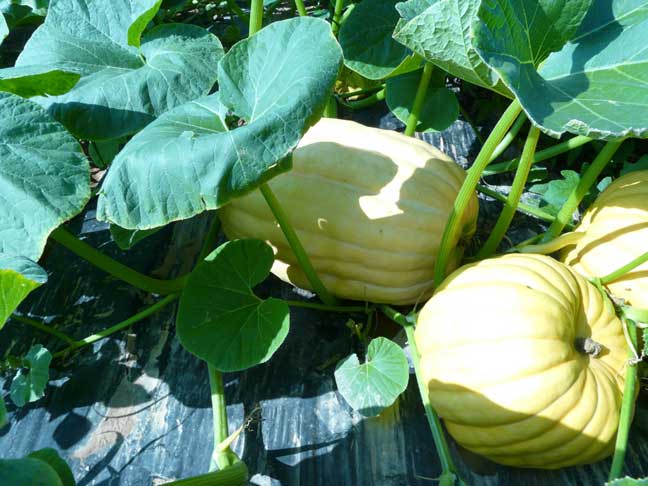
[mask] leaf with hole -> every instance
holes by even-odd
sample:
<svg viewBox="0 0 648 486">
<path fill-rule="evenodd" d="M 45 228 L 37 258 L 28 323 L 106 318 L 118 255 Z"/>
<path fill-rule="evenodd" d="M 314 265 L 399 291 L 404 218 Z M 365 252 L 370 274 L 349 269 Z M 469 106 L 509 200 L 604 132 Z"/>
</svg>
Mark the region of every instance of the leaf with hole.
<svg viewBox="0 0 648 486">
<path fill-rule="evenodd" d="M 82 76 L 79 81 L 67 94 L 35 98 L 56 118 L 78 137 L 89 139 L 109 139 L 135 133 L 167 110 L 208 93 L 216 80 L 216 66 L 224 51 L 217 38 L 204 29 L 194 25 L 170 24 L 157 26 L 142 35 L 147 25 L 159 9 L 161 0 L 117 0 L 109 2 L 102 0 L 57 0 L 50 8 L 44 24 L 36 30 L 17 59 L 15 67 L 0 71 L 0 77 L 12 76 L 14 85 L 31 82 L 26 75 L 23 80 L 16 74 L 25 69 L 61 71 Z"/>
<path fill-rule="evenodd" d="M 455 94 L 444 86 L 429 86 L 418 119 L 416 132 L 441 131 L 450 126 L 457 118 L 459 114 L 459 104 Z M 421 76 L 423 70 L 419 70 L 390 78 L 386 81 L 386 101 L 389 108 L 396 117 L 403 123 L 407 123 L 414 101 Z"/>
<path fill-rule="evenodd" d="M 12 381 L 10 388 L 10 395 L 14 404 L 21 407 L 28 403 L 34 402 L 43 396 L 49 377 L 49 366 L 52 359 L 51 353 L 41 345 L 38 344 L 31 347 L 29 351 L 23 359 L 23 367 L 18 370 Z"/>
<path fill-rule="evenodd" d="M 85 206 L 90 197 L 90 171 L 89 164 L 78 142 L 56 121 L 34 102 L 6 93 L 0 93 L 0 116 L 4 121 L 0 127 L 0 223 L 0 254 L 22 256 L 35 261 L 39 259 L 51 231 L 80 212 Z"/>
<path fill-rule="evenodd" d="M 289 156 L 303 134 L 320 116 L 329 98 L 341 64 L 341 52 L 326 22 L 318 19 L 303 17 L 273 23 L 250 38 L 238 43 L 228 52 L 219 65 L 219 92 L 186 104 L 166 113 L 132 139 L 115 159 L 106 177 L 98 202 L 98 218 L 128 229 L 148 229 L 164 225 L 172 221 L 189 218 L 203 211 L 220 207 L 229 201 L 254 189 L 275 175 L 291 168 Z M 230 127 L 234 114 L 239 121 Z"/>
<path fill-rule="evenodd" d="M 261 299 L 253 293 L 253 287 L 260 283 L 269 275 L 274 259 L 272 248 L 261 240 L 235 240 L 223 244 L 208 256 L 191 274 L 181 297 L 176 324 L 178 335 L 183 346 L 189 351 L 221 371 L 237 371 L 249 368 L 269 360 L 286 338 L 289 328 L 289 307 L 284 301 L 273 298 Z"/>
<path fill-rule="evenodd" d="M 479 14 L 480 21 L 475 24 L 475 46 L 486 63 L 492 67 L 516 96 L 531 120 L 549 134 L 555 136 L 568 132 L 604 139 L 613 139 L 627 136 L 648 137 L 648 52 L 645 48 L 648 25 L 648 0 L 613 2 L 606 0 L 592 0 L 583 20 L 577 25 L 591 1 L 554 1 L 518 0 L 514 2 L 484 2 Z M 526 21 L 527 12 L 533 12 L 536 20 L 530 29 Z M 529 48 L 523 40 L 529 36 L 535 48 Z"/>
<path fill-rule="evenodd" d="M 397 344 L 383 337 L 377 337 L 370 342 L 367 350 L 366 363 L 360 364 L 357 354 L 352 354 L 339 363 L 335 371 L 335 379 L 339 391 L 352 408 L 366 416 L 376 416 L 383 410 L 393 404 L 400 394 L 406 389 L 409 378 L 409 364 L 404 352 Z"/>
<path fill-rule="evenodd" d="M 18 256 L 8 256 L 0 253 L 0 330 L 3 327 L 7 320 L 18 306 L 27 296 L 32 291 L 47 281 L 47 274 L 42 268 L 32 261 L 24 257 Z"/>
</svg>

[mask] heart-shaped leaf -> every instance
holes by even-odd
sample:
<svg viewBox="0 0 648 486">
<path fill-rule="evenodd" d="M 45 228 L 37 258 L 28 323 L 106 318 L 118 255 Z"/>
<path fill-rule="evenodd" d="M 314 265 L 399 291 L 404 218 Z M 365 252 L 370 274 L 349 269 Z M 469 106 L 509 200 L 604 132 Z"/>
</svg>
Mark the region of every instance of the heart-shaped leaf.
<svg viewBox="0 0 648 486">
<path fill-rule="evenodd" d="M 0 254 L 24 256 L 34 261 L 39 259 L 50 232 L 67 220 L 78 214 L 85 206 L 90 197 L 90 173 L 89 164 L 78 142 L 56 121 L 34 102 L 6 93 L 0 93 L 0 118 L 4 120 L 0 128 L 0 226 Z"/>
<path fill-rule="evenodd" d="M 18 370 L 12 381 L 10 389 L 10 396 L 15 405 L 21 407 L 28 403 L 38 400 L 43 396 L 49 377 L 49 368 L 52 358 L 51 353 L 41 345 L 38 344 L 31 347 L 29 351 L 23 359 L 23 368 Z"/>
<path fill-rule="evenodd" d="M 272 298 L 261 300 L 251 290 L 268 276 L 274 260 L 272 249 L 265 242 L 258 240 L 235 240 L 223 244 L 208 256 L 191 274 L 181 297 L 176 324 L 179 338 L 184 347 L 189 351 L 221 371 L 236 371 L 245 369 L 267 361 L 285 340 L 289 329 L 289 306 L 283 301 Z"/>
<path fill-rule="evenodd" d="M 26 296 L 33 290 L 47 281 L 47 274 L 42 268 L 32 261 L 26 258 L 18 256 L 8 256 L 0 254 L 0 330 L 2 328 L 9 317 Z"/>
<path fill-rule="evenodd" d="M 409 366 L 408 361 L 401 347 L 388 339 L 379 337 L 372 340 L 367 348 L 366 362 L 361 365 L 357 355 L 353 354 L 341 361 L 336 368 L 335 375 L 338 390 L 353 409 L 366 416 L 376 416 L 385 408 L 393 404 L 400 394 L 406 389 L 409 378 Z"/>
<path fill-rule="evenodd" d="M 319 19 L 301 17 L 274 23 L 233 47 L 219 64 L 219 92 L 176 108 L 162 116 L 133 138 L 115 159 L 106 177 L 98 203 L 98 218 L 128 229 L 148 229 L 193 216 L 207 209 L 216 209 L 232 199 L 252 190 L 275 175 L 290 168 L 289 155 L 307 128 L 319 118 L 329 97 L 341 63 L 341 51 L 331 33 L 329 24 Z M 240 126 L 230 129 L 230 111 L 241 119 Z"/>
<path fill-rule="evenodd" d="M 405 46 L 396 42 L 392 37 L 394 30 L 399 19 L 399 15 L 395 8 L 398 0 L 364 0 L 357 4 L 342 25 L 339 35 L 339 41 L 343 51 L 345 65 L 350 69 L 369 79 L 382 79 L 388 76 L 400 65 L 410 52 Z"/>
<path fill-rule="evenodd" d="M 499 81 L 498 77 L 481 59 L 471 44 L 471 26 L 477 16 L 480 0 L 410 0 L 396 5 L 401 18 L 394 32 L 394 38 L 420 55 L 425 59 L 453 75 L 474 84 L 488 88 L 506 96 L 512 97 L 507 88 Z"/>
<path fill-rule="evenodd" d="M 61 96 L 37 98 L 38 102 L 49 109 L 50 113 L 81 139 L 108 139 L 135 133 L 165 111 L 208 93 L 216 80 L 216 66 L 223 53 L 222 46 L 216 37 L 200 27 L 182 24 L 169 24 L 155 27 L 142 37 L 142 33 L 159 8 L 162 0 L 115 0 L 108 2 L 101 0 L 57 0 L 50 8 L 44 24 L 37 29 L 16 61 L 16 68 L 66 71 L 82 77 L 70 92 Z M 15 84 L 21 81 L 10 67 L 0 72 L 1 77 L 12 76 Z"/>
<path fill-rule="evenodd" d="M 35 458 L 24 458 L 22 459 L 0 459 L 0 477 L 3 481 L 1 486 L 64 486 L 56 471 L 47 463 Z"/>
<path fill-rule="evenodd" d="M 423 105 L 419 114 L 416 132 L 443 131 L 457 119 L 459 112 L 459 104 L 455 94 L 444 86 L 432 86 L 428 89 Z M 422 69 L 388 79 L 386 83 L 386 101 L 389 108 L 400 121 L 406 123 L 411 111 L 421 76 Z"/>
<path fill-rule="evenodd" d="M 60 479 L 63 486 L 75 486 L 76 484 L 73 474 L 68 464 L 63 460 L 55 449 L 49 448 L 45 448 L 33 452 L 28 455 L 29 458 L 37 459 L 48 464 L 56 472 Z"/>
<path fill-rule="evenodd" d="M 545 59 L 539 67 L 530 61 L 528 49 L 519 45 L 519 37 L 528 31 L 523 22 L 505 9 L 495 10 L 483 8 L 480 12 L 481 21 L 475 25 L 475 45 L 484 59 L 500 76 L 517 97 L 530 119 L 547 133 L 558 136 L 567 131 L 597 138 L 610 139 L 627 136 L 644 137 L 648 135 L 648 51 L 644 48 L 648 29 L 648 0 L 639 0 L 631 2 L 611 2 L 607 0 L 592 0 L 591 5 L 579 28 L 562 48 Z M 554 28 L 543 23 L 536 28 L 544 31 L 540 35 L 563 39 Z M 565 0 L 565 17 L 574 12 L 583 1 L 574 2 Z M 535 4 L 539 2 L 529 0 L 523 3 Z"/>
</svg>

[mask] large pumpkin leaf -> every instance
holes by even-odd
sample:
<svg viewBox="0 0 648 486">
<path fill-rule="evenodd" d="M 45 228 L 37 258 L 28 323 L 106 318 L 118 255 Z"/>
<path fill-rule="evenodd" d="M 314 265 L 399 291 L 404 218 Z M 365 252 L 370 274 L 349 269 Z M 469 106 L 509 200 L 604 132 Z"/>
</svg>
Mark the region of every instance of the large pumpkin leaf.
<svg viewBox="0 0 648 486">
<path fill-rule="evenodd" d="M 56 96 L 69 92 L 77 83 L 81 76 L 76 73 L 53 68 L 46 66 L 26 66 L 0 70 L 0 91 L 13 93 L 26 98 L 45 95 Z"/>
<path fill-rule="evenodd" d="M 18 256 L 8 256 L 0 254 L 0 330 L 3 327 L 9 317 L 26 296 L 33 290 L 47 281 L 47 274 L 42 268 L 32 261 L 26 258 Z"/>
<path fill-rule="evenodd" d="M 498 78 L 482 60 L 471 44 L 471 26 L 477 15 L 480 0 L 410 0 L 396 5 L 401 17 L 394 32 L 394 38 L 420 55 L 428 61 L 440 67 L 452 75 L 463 79 L 471 83 L 491 89 L 510 98 L 510 93 Z"/>
<path fill-rule="evenodd" d="M 23 359 L 23 368 L 18 370 L 12 381 L 10 389 L 10 396 L 15 405 L 21 407 L 28 403 L 38 400 L 43 396 L 49 377 L 49 368 L 52 358 L 51 353 L 41 345 L 38 344 L 31 347 L 29 351 Z"/>
<path fill-rule="evenodd" d="M 90 179 L 89 164 L 78 143 L 64 128 L 34 102 L 6 93 L 0 93 L 0 117 L 4 120 L 0 127 L 0 254 L 24 256 L 36 262 L 40 256 L 50 232 L 82 210 L 90 197 Z"/>
<path fill-rule="evenodd" d="M 386 338 L 380 337 L 371 341 L 367 349 L 366 362 L 360 364 L 357 354 L 352 354 L 339 363 L 335 372 L 335 379 L 339 391 L 348 403 L 357 411 L 366 416 L 376 416 L 385 408 L 391 405 L 406 388 L 409 380 L 409 366 L 408 361 L 402 349 L 395 343 Z"/>
<path fill-rule="evenodd" d="M 78 137 L 90 139 L 108 139 L 135 133 L 165 111 L 208 93 L 216 80 L 216 66 L 223 53 L 222 46 L 216 37 L 200 27 L 182 24 L 160 25 L 142 37 L 142 32 L 159 8 L 161 0 L 116 0 L 108 2 L 101 0 L 56 0 L 51 6 L 45 21 L 35 32 L 16 61 L 16 68 L 47 69 L 79 74 L 82 78 L 68 93 L 60 96 L 36 99 Z M 0 73 L 3 77 L 13 76 L 14 84 L 20 82 L 12 68 Z"/>
<path fill-rule="evenodd" d="M 395 7 L 398 0 L 364 0 L 357 4 L 342 25 L 339 35 L 339 41 L 343 51 L 345 65 L 350 69 L 369 79 L 381 79 L 387 77 L 403 62 L 410 52 L 406 47 L 396 42 L 392 37 L 395 28 L 399 19 L 399 15 Z"/>
<path fill-rule="evenodd" d="M 304 17 L 273 23 L 250 38 L 236 44 L 222 60 L 219 66 L 219 92 L 179 107 L 163 115 L 132 139 L 115 159 L 103 185 L 98 204 L 98 217 L 128 229 L 148 229 L 193 216 L 205 210 L 218 208 L 232 199 L 250 191 L 280 172 L 290 169 L 289 155 L 307 128 L 318 119 L 329 97 L 341 63 L 341 51 L 324 20 Z M 230 128 L 231 112 L 241 119 L 236 128 Z"/>
<path fill-rule="evenodd" d="M 648 0 L 613 2 L 606 0 L 592 0 L 591 6 L 577 31 L 565 40 L 566 34 L 573 31 L 585 1 L 542 2 L 521 0 L 515 2 L 487 3 L 479 10 L 480 21 L 475 24 L 475 45 L 484 59 L 500 76 L 517 97 L 530 118 L 547 133 L 557 136 L 567 131 L 593 137 L 609 139 L 627 136 L 646 136 L 648 132 L 648 52 L 645 48 L 648 25 Z M 541 43 L 537 36 L 547 37 L 548 48 L 535 49 L 536 56 L 520 40 L 528 35 L 533 35 L 533 40 Z M 533 9 L 537 20 L 531 30 L 518 13 L 518 5 L 524 5 L 525 10 Z M 553 4 L 564 3 L 564 12 L 559 14 L 561 21 L 556 21 Z M 569 40 L 558 50 L 558 41 Z M 550 51 L 557 51 L 551 54 L 543 61 L 542 56 Z M 569 21 L 570 11 L 575 20 Z M 552 4 L 551 9 L 545 8 L 548 3 Z"/>
<path fill-rule="evenodd" d="M 55 449 L 49 448 L 45 448 L 33 452 L 28 455 L 29 458 L 37 459 L 48 464 L 57 474 L 63 486 L 75 486 L 76 482 L 70 467 L 61 457 Z"/>
<path fill-rule="evenodd" d="M 0 459 L 0 477 L 3 481 L 1 486 L 64 486 L 60 478 L 54 469 L 47 463 L 38 459 L 29 457 L 20 459 Z"/>
<path fill-rule="evenodd" d="M 176 325 L 179 338 L 185 348 L 220 371 L 239 371 L 267 361 L 285 340 L 289 329 L 289 307 L 285 302 L 272 298 L 262 300 L 253 293 L 252 288 L 264 280 L 268 275 L 274 259 L 272 249 L 265 243 L 259 240 L 235 240 L 223 244 L 208 256 L 191 274 L 181 297 Z"/>
</svg>

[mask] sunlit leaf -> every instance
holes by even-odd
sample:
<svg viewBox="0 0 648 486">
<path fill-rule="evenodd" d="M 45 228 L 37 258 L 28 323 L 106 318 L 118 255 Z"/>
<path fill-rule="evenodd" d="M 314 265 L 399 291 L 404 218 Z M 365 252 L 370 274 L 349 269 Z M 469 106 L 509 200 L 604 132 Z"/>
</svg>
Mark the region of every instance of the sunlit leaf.
<svg viewBox="0 0 648 486">
<path fill-rule="evenodd" d="M 47 278 L 47 274 L 42 268 L 32 261 L 26 258 L 18 256 L 9 256 L 0 254 L 0 330 L 13 312 L 22 301 L 30 292 L 46 282 Z"/>
<path fill-rule="evenodd" d="M 12 381 L 10 389 L 10 395 L 14 404 L 21 407 L 28 403 L 38 400 L 43 396 L 49 377 L 49 366 L 52 359 L 51 353 L 41 345 L 38 344 L 31 347 L 29 351 L 23 359 L 23 368 L 18 370 Z"/>
</svg>

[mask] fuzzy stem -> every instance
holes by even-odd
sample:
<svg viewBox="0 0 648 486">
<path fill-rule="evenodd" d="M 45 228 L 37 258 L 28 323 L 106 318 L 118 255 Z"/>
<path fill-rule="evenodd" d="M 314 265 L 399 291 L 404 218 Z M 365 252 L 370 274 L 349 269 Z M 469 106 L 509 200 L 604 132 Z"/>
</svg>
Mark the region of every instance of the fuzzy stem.
<svg viewBox="0 0 648 486">
<path fill-rule="evenodd" d="M 171 280 L 162 280 L 149 277 L 142 274 L 126 266 L 107 256 L 80 240 L 62 227 L 59 227 L 51 233 L 50 237 L 55 241 L 80 257 L 86 260 L 98 268 L 127 283 L 144 291 L 157 294 L 164 295 L 179 292 L 185 286 L 187 278 L 186 276 Z"/>
<path fill-rule="evenodd" d="M 648 251 L 633 260 L 627 264 L 613 272 L 599 279 L 601 284 L 605 285 L 621 277 L 627 273 L 634 269 L 640 265 L 648 261 Z"/>
<path fill-rule="evenodd" d="M 557 215 L 556 218 L 545 235 L 544 242 L 556 237 L 562 232 L 566 224 L 570 222 L 574 213 L 582 200 L 587 194 L 592 186 L 596 181 L 601 172 L 612 158 L 622 143 L 622 141 L 608 141 L 585 172 L 576 187 L 569 196 L 567 200 Z"/>
<path fill-rule="evenodd" d="M 27 325 L 28 325 L 43 332 L 51 335 L 70 344 L 75 343 L 75 340 L 69 336 L 53 328 L 35 320 L 24 316 L 13 314 L 10 319 Z"/>
<path fill-rule="evenodd" d="M 295 4 L 298 12 L 300 16 L 307 16 L 307 12 L 303 0 L 295 0 Z"/>
<path fill-rule="evenodd" d="M 497 221 L 486 242 L 482 248 L 478 253 L 476 258 L 481 259 L 486 258 L 496 251 L 508 229 L 515 213 L 526 184 L 531 167 L 534 153 L 540 135 L 540 131 L 536 126 L 532 125 L 529 131 L 522 154 L 520 164 L 518 168 L 506 203 Z M 517 120 L 524 119 L 521 114 Z"/>
<path fill-rule="evenodd" d="M 63 357 L 70 352 L 89 345 L 106 338 L 135 324 L 140 321 L 154 314 L 179 298 L 179 294 L 171 294 L 140 312 L 119 323 L 96 334 L 94 334 L 83 339 L 75 342 L 66 348 L 54 354 L 52 359 L 57 359 Z"/>
<path fill-rule="evenodd" d="M 263 0 L 251 0 L 251 6 L 249 24 L 249 32 L 248 36 L 251 37 L 262 28 L 263 20 Z"/>
<path fill-rule="evenodd" d="M 527 118 L 525 113 L 520 113 L 508 132 L 496 148 L 490 158 L 491 162 L 499 157 L 510 145 L 516 137 L 520 130 L 524 124 Z"/>
<path fill-rule="evenodd" d="M 344 6 L 344 0 L 336 0 L 335 2 L 333 19 L 332 20 L 332 31 L 334 36 L 337 37 L 340 28 L 342 15 L 342 11 Z"/>
<path fill-rule="evenodd" d="M 563 142 L 539 151 L 534 155 L 533 164 L 546 160 L 561 154 L 579 147 L 592 141 L 593 139 L 583 136 L 577 136 Z M 513 159 L 513 160 L 491 165 L 481 174 L 485 177 L 512 171 L 517 169 L 519 163 L 519 159 Z"/>
<path fill-rule="evenodd" d="M 620 477 L 622 473 L 624 460 L 626 454 L 629 432 L 633 414 L 637 382 L 637 364 L 631 361 L 635 358 L 633 346 L 636 350 L 637 342 L 637 333 L 635 323 L 628 319 L 624 319 L 624 326 L 626 326 L 631 342 L 628 353 L 629 360 L 626 370 L 625 382 L 615 448 L 612 464 L 608 480 L 611 481 Z"/>
<path fill-rule="evenodd" d="M 337 299 L 330 294 L 318 276 L 307 254 L 285 212 L 270 187 L 266 183 L 260 187 L 261 192 L 280 226 L 290 246 L 302 269 L 313 289 L 326 305 L 335 306 L 338 304 Z"/>
<path fill-rule="evenodd" d="M 453 244 L 458 240 L 461 222 L 464 213 L 474 193 L 482 172 L 488 165 L 493 152 L 521 111 L 521 104 L 515 99 L 503 114 L 486 141 L 469 171 L 455 200 L 452 211 L 445 227 L 434 271 L 434 284 L 437 288 L 445 276 Z"/>
<path fill-rule="evenodd" d="M 245 464 L 240 461 L 222 470 L 212 472 L 202 475 L 166 483 L 162 486 L 241 486 L 246 483 L 248 476 L 248 470 Z"/>
<path fill-rule="evenodd" d="M 212 365 L 208 364 L 208 370 L 211 395 L 213 423 L 214 447 L 210 467 L 211 472 L 216 469 L 223 470 L 239 461 L 239 460 L 229 447 L 224 450 L 219 450 L 219 445 L 227 439 L 229 434 L 228 420 L 222 375 L 220 371 L 216 370 Z"/>
<path fill-rule="evenodd" d="M 412 323 L 408 321 L 407 317 L 389 306 L 380 304 L 379 308 L 384 314 L 405 329 L 413 363 L 420 396 L 422 400 L 439 459 L 442 470 L 442 476 L 450 477 L 452 475 L 457 478 L 456 468 L 451 457 L 440 420 L 429 400 L 429 396 L 427 388 L 421 374 L 420 365 L 420 358 L 414 334 L 414 327 Z"/>
<path fill-rule="evenodd" d="M 424 66 L 419 82 L 413 103 L 411 111 L 408 117 L 405 129 L 404 134 L 408 136 L 413 136 L 415 132 L 420 118 L 420 114 L 424 103 L 430 82 L 434 65 L 428 62 Z"/>
</svg>

